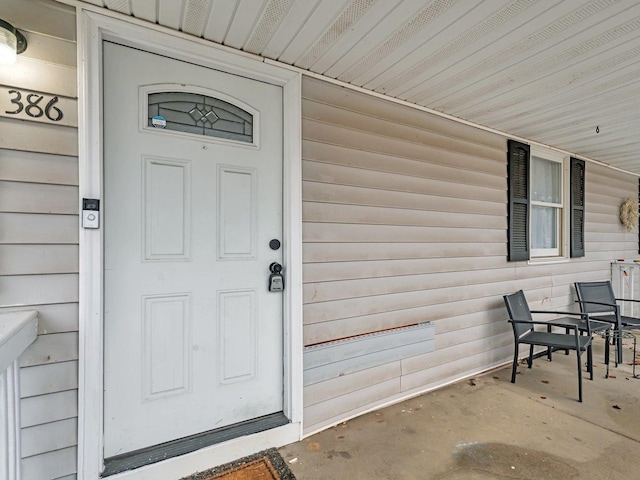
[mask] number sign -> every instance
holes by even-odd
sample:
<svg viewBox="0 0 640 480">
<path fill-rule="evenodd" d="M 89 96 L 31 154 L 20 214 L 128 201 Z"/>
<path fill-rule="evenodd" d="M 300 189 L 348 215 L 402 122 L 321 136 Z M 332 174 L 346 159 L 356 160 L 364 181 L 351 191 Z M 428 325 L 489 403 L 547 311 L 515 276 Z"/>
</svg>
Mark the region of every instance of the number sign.
<svg viewBox="0 0 640 480">
<path fill-rule="evenodd" d="M 66 97 L 60 97 L 56 95 L 50 95 L 8 87 L 0 87 L 0 116 L 4 117 L 69 126 L 77 126 L 77 103 L 75 99 L 70 99 Z"/>
</svg>

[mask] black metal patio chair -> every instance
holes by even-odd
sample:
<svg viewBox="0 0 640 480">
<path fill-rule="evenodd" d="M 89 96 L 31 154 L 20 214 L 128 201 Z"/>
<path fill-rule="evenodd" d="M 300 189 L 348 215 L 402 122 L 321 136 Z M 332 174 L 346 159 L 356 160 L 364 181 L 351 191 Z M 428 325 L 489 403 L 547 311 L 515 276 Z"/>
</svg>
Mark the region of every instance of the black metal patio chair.
<svg viewBox="0 0 640 480">
<path fill-rule="evenodd" d="M 528 368 L 532 368 L 535 346 L 547 347 L 549 357 L 553 349 L 566 350 L 576 350 L 577 360 L 579 402 L 582 402 L 582 364 L 581 353 L 587 351 L 587 369 L 590 374 L 590 379 L 593 379 L 592 347 L 592 339 L 590 323 L 587 315 L 570 312 L 544 311 L 535 311 L 535 313 L 560 314 L 566 316 L 548 321 L 534 321 L 523 291 L 521 290 L 512 294 L 503 296 L 510 317 L 509 321 L 512 325 L 514 336 L 514 358 L 512 368 L 511 382 L 515 384 L 519 354 L 519 344 L 529 344 Z M 575 321 L 576 316 L 580 319 L 585 321 L 585 334 L 580 335 L 580 330 Z M 560 333 L 552 331 L 553 327 L 560 327 L 566 331 L 573 331 L 573 333 Z M 536 326 L 544 327 L 545 331 L 535 330 Z"/>
<path fill-rule="evenodd" d="M 575 285 L 578 301 L 580 305 L 581 312 L 588 314 L 590 319 L 611 324 L 617 333 L 614 336 L 616 343 L 616 364 L 622 363 L 622 330 L 635 329 L 640 328 L 640 318 L 622 315 L 620 306 L 618 302 L 633 302 L 640 303 L 640 300 L 630 299 L 616 298 L 610 281 L 597 281 L 595 282 L 576 282 Z"/>
</svg>

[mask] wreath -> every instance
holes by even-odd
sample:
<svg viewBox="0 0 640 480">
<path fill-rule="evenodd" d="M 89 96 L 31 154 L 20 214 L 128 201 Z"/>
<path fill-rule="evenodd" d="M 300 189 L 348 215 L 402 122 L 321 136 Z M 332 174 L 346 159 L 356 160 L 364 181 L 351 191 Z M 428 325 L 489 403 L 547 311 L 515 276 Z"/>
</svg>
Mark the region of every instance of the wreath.
<svg viewBox="0 0 640 480">
<path fill-rule="evenodd" d="M 631 197 L 626 197 L 620 208 L 620 220 L 621 224 L 625 227 L 626 231 L 630 231 L 637 226 L 638 222 L 638 203 Z"/>
</svg>

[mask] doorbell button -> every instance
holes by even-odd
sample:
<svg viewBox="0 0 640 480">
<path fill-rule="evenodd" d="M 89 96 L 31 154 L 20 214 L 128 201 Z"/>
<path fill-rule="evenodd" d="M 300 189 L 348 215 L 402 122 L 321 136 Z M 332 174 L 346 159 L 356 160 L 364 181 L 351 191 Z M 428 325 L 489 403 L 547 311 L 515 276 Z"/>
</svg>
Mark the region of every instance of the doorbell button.
<svg viewBox="0 0 640 480">
<path fill-rule="evenodd" d="M 99 229 L 99 220 L 100 214 L 99 209 L 100 199 L 83 198 L 82 205 L 82 227 L 89 229 Z"/>
</svg>

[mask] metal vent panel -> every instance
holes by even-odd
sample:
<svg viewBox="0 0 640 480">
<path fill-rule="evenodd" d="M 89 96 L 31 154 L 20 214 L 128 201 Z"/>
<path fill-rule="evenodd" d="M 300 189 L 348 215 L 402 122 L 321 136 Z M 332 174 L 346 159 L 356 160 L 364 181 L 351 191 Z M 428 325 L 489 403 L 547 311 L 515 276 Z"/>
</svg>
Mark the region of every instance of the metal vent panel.
<svg viewBox="0 0 640 480">
<path fill-rule="evenodd" d="M 536 0 L 516 0 L 467 31 L 463 34 L 433 54 L 428 56 L 381 85 L 371 86 L 375 89 L 384 88 L 384 91 L 393 96 L 399 96 L 418 82 L 419 76 L 466 48 L 476 43 L 484 36 L 494 32 L 533 4 Z"/>
<path fill-rule="evenodd" d="M 348 6 L 318 40 L 299 60 L 295 62 L 295 65 L 301 68 L 309 68 L 325 53 L 335 44 L 338 40 L 369 8 L 376 0 L 353 0 Z"/>
<path fill-rule="evenodd" d="M 209 11 L 211 4 L 211 0 L 189 0 L 186 4 L 186 8 L 185 10 L 182 31 L 199 37 L 203 35 L 204 30 L 208 17 Z"/>
<path fill-rule="evenodd" d="M 117 11 L 126 15 L 131 15 L 131 8 L 128 0 L 105 0 L 104 2 L 106 7 L 111 10 Z"/>
<path fill-rule="evenodd" d="M 226 45 L 239 50 L 242 50 L 258 23 L 267 3 L 267 0 L 241 0 L 237 5 L 231 22 L 228 27 L 228 31 L 223 42 Z M 231 8 L 224 2 L 219 2 L 223 11 Z"/>
<path fill-rule="evenodd" d="M 453 4 L 454 0 L 437 0 L 421 11 L 386 40 L 365 56 L 346 72 L 338 78 L 344 81 L 350 82 L 355 79 L 375 65 L 381 60 L 399 48 L 429 24 L 439 15 Z"/>
<path fill-rule="evenodd" d="M 447 103 L 446 109 L 459 113 L 467 113 L 475 118 L 481 118 L 494 111 L 502 111 L 515 103 L 520 103 L 535 97 L 539 97 L 541 93 L 549 93 L 549 89 L 557 90 L 602 72 L 606 72 L 624 62 L 633 60 L 638 57 L 640 47 L 634 48 L 610 58 L 609 44 L 637 32 L 640 27 L 640 18 L 626 23 L 570 48 L 558 54 L 522 69 L 507 77 L 469 93 L 465 95 L 461 95 Z M 542 79 L 534 89 L 528 88 L 525 94 L 512 98 L 506 102 L 500 102 L 487 108 L 473 110 L 474 106 L 479 105 L 487 97 L 497 97 L 498 91 L 503 99 L 504 93 L 529 84 L 534 79 L 538 77 Z M 586 59 L 587 63 L 593 62 L 594 58 L 603 60 L 594 65 L 590 66 L 584 64 L 568 73 L 563 73 L 567 64 L 579 62 Z M 558 70 L 562 77 L 552 76 Z M 600 57 L 593 57 L 595 51 Z"/>
<path fill-rule="evenodd" d="M 477 80 L 491 75 L 508 65 L 536 47 L 543 48 L 546 43 L 555 36 L 560 34 L 569 29 L 577 26 L 617 0 L 597 0 L 570 13 L 540 30 L 536 27 L 530 27 L 534 31 L 522 40 L 471 66 L 452 76 L 446 76 L 445 80 L 432 84 L 427 89 L 423 84 L 415 87 L 405 93 L 408 101 L 422 103 L 428 100 L 431 105 L 450 95 L 458 95 Z M 556 17 L 556 9 L 552 9 L 549 13 Z M 566 4 L 559 4 L 560 8 Z"/>
<path fill-rule="evenodd" d="M 311 16 L 316 12 L 318 5 L 322 0 L 309 0 L 302 2 L 294 0 L 291 5 L 279 28 L 275 32 L 263 50 L 261 54 L 267 58 L 278 59 L 288 48 L 292 46 L 295 38 L 302 34 L 302 29 L 306 29 Z"/>
<path fill-rule="evenodd" d="M 612 70 L 623 66 L 640 55 L 640 45 L 630 51 L 624 52 L 612 58 L 607 58 L 607 51 L 601 54 L 602 62 L 589 66 L 585 66 L 584 70 L 576 70 L 557 75 L 521 90 L 517 92 L 502 92 L 501 96 L 496 96 L 488 106 L 476 105 L 474 110 L 469 109 L 455 110 L 458 115 L 468 115 L 482 122 L 490 122 L 494 124 L 503 124 L 501 118 L 505 112 L 512 112 L 516 106 L 522 111 L 531 105 L 535 106 L 541 96 L 556 93 L 560 94 L 560 101 L 564 102 L 573 95 L 577 93 L 576 86 L 584 85 L 584 90 L 578 95 L 583 96 L 594 85 L 585 85 L 589 82 L 597 82 L 598 78 L 611 75 Z"/>
<path fill-rule="evenodd" d="M 262 52 L 268 42 L 276 30 L 280 25 L 294 0 L 270 0 L 265 9 L 259 21 L 257 28 L 253 33 L 245 49 L 247 51 L 258 54 Z"/>
</svg>

